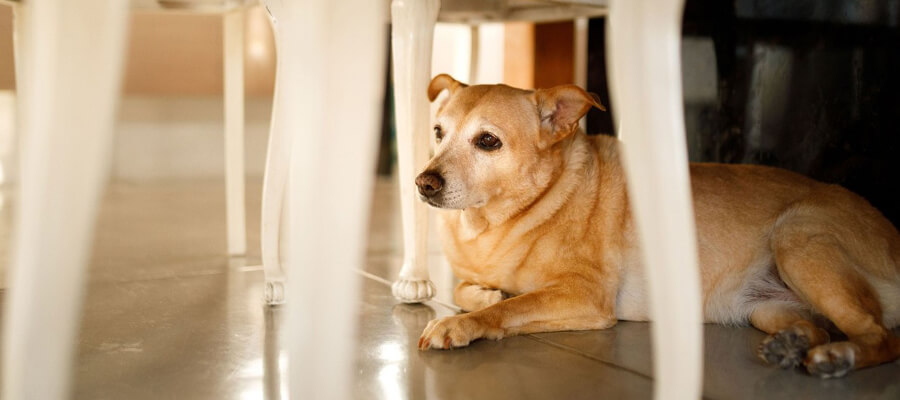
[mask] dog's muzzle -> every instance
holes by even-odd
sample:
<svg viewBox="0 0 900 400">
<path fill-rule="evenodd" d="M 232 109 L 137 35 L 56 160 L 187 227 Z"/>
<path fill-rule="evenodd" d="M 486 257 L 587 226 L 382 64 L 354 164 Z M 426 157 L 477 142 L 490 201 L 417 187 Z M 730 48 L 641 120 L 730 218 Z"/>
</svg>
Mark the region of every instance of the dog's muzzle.
<svg viewBox="0 0 900 400">
<path fill-rule="evenodd" d="M 427 198 L 430 198 L 438 194 L 443 188 L 444 181 L 440 174 L 432 171 L 426 171 L 418 175 L 415 180 L 416 186 L 417 184 L 419 194 Z"/>
</svg>

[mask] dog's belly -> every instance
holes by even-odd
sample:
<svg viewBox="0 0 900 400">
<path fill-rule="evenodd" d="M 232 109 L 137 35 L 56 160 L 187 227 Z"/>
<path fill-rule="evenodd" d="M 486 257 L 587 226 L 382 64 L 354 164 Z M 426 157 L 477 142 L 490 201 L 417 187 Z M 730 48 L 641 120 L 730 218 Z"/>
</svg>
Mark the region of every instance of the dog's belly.
<svg viewBox="0 0 900 400">
<path fill-rule="evenodd" d="M 775 268 L 773 256 L 768 252 L 764 252 L 745 266 L 733 267 L 723 272 L 719 272 L 720 276 L 708 277 L 704 284 L 704 318 L 705 322 L 742 326 L 747 324 L 754 309 L 761 303 L 771 301 L 790 302 L 799 303 L 799 299 L 789 290 L 781 280 Z"/>
<path fill-rule="evenodd" d="M 703 318 L 705 322 L 733 325 L 744 325 L 748 323 L 750 314 L 759 302 L 774 300 L 801 303 L 781 281 L 774 269 L 770 255 L 764 254 L 747 265 L 723 271 L 715 266 L 700 263 L 703 289 Z M 641 265 L 634 265 L 622 269 L 622 273 L 616 299 L 616 316 L 619 320 L 634 321 L 649 321 L 651 317 L 649 307 L 649 290 Z M 719 276 L 712 276 L 714 271 Z"/>
<path fill-rule="evenodd" d="M 616 298 L 616 316 L 618 320 L 637 321 L 649 321 L 649 308 L 647 302 L 648 290 L 646 280 L 643 275 L 643 271 L 641 265 L 634 265 L 622 269 L 622 275 L 620 278 L 620 283 Z"/>
</svg>

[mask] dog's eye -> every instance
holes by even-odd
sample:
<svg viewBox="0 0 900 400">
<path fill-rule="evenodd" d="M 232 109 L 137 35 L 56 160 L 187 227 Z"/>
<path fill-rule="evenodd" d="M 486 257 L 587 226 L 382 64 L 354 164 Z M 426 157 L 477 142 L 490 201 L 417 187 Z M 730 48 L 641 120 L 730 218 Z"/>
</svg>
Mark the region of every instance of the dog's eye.
<svg viewBox="0 0 900 400">
<path fill-rule="evenodd" d="M 442 128 L 438 125 L 437 124 L 434 128 L 434 130 L 435 138 L 437 142 L 441 142 L 443 135 Z"/>
<path fill-rule="evenodd" d="M 489 151 L 499 149 L 502 145 L 501 141 L 497 137 L 490 133 L 484 132 L 478 137 L 476 141 L 476 145 L 483 150 Z"/>
</svg>

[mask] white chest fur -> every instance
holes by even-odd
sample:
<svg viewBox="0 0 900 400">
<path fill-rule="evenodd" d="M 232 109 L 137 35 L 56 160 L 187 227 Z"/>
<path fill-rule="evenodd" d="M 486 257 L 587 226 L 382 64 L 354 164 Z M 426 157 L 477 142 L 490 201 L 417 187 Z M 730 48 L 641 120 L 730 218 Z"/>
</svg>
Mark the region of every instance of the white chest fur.
<svg viewBox="0 0 900 400">
<path fill-rule="evenodd" d="M 643 268 L 639 265 L 630 265 L 621 269 L 620 283 L 616 297 L 616 316 L 618 320 L 637 321 L 649 321 L 649 310 L 647 302 L 647 294 L 648 290 L 646 280 L 643 274 Z"/>
</svg>

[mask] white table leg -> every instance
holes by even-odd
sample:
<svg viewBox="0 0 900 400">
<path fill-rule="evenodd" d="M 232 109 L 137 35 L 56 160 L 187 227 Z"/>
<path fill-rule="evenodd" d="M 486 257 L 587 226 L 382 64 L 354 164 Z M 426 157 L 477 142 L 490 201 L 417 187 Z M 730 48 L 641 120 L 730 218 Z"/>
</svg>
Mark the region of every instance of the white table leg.
<svg viewBox="0 0 900 400">
<path fill-rule="evenodd" d="M 227 244 L 228 254 L 233 256 L 246 254 L 246 225 L 244 179 L 244 37 L 243 32 L 244 8 L 238 8 L 223 15 L 224 76 L 225 161 L 226 191 Z"/>
<path fill-rule="evenodd" d="M 261 251 L 265 280 L 265 302 L 271 305 L 283 304 L 285 300 L 284 285 L 285 278 L 280 249 L 282 220 L 285 192 L 290 164 L 291 146 L 292 135 L 283 128 L 282 119 L 286 117 L 284 111 L 284 98 L 281 85 L 282 64 L 278 26 L 272 26 L 276 31 L 275 40 L 278 57 L 276 63 L 275 88 L 263 185 L 261 227 Z"/>
<path fill-rule="evenodd" d="M 25 88 L 26 84 L 24 62 L 25 50 L 24 46 L 26 33 L 29 22 L 29 8 L 23 3 L 12 3 L 13 21 L 13 42 L 16 95 L 16 104 L 17 110 L 24 102 L 24 95 L 27 91 Z M 20 169 L 17 161 L 17 156 L 14 151 L 7 155 L 6 159 L 0 161 L 5 182 L 3 183 L 15 182 L 19 174 Z M 13 117 L 13 127 L 22 125 L 18 122 L 21 116 L 21 110 L 18 110 Z M 4 279 L 0 279 L 4 289 L 8 286 L 9 282 Z M 16 136 L 20 136 L 21 128 L 14 132 Z M 9 266 L 7 269 L 0 268 L 0 273 L 8 271 Z"/>
<path fill-rule="evenodd" d="M 19 109 L 19 126 L 21 149 L 21 165 L 10 288 L 6 302 L 5 317 L 3 398 L 8 399 L 63 399 L 69 397 L 70 376 L 87 263 L 89 258 L 98 199 L 106 177 L 115 107 L 118 97 L 123 45 L 126 33 L 128 3 L 117 0 L 42 0 L 28 3 L 29 22 L 25 29 L 21 69 L 24 73 L 20 90 L 24 90 Z"/>
<path fill-rule="evenodd" d="M 480 47 L 480 36 L 479 25 L 473 23 L 470 27 L 470 44 L 469 67 L 469 74 L 467 83 L 470 85 L 478 84 L 479 65 L 480 61 L 479 57 Z"/>
<path fill-rule="evenodd" d="M 702 372 L 702 313 L 696 237 L 685 139 L 680 68 L 680 41 L 683 0 L 615 0 L 610 6 L 607 41 L 612 101 L 623 141 L 624 155 L 631 201 L 642 245 L 646 276 L 649 286 L 653 336 L 655 383 L 655 399 L 698 399 L 701 394 Z"/>
<path fill-rule="evenodd" d="M 574 20 L 574 44 L 573 54 L 574 74 L 574 84 L 586 90 L 587 90 L 588 60 L 589 19 L 585 18 L 578 18 Z M 579 122 L 580 128 L 586 132 L 587 122 L 587 118 L 582 118 Z"/>
<path fill-rule="evenodd" d="M 392 0 L 392 40 L 397 137 L 397 145 L 404 247 L 404 259 L 398 279 L 392 286 L 393 295 L 403 302 L 413 303 L 428 300 L 434 296 L 434 285 L 429 279 L 427 258 L 428 212 L 426 205 L 418 200 L 414 183 L 415 176 L 428 160 L 430 138 L 429 119 L 429 105 L 427 101 L 426 88 L 430 81 L 433 34 L 441 0 Z"/>
<path fill-rule="evenodd" d="M 14 62 L 17 96 L 26 91 L 22 87 L 25 83 L 24 75 L 25 73 L 23 65 L 24 55 L 24 45 L 28 22 L 28 7 L 21 3 L 15 3 L 13 7 L 13 22 L 14 26 L 13 33 L 14 57 Z M 21 102 L 21 97 L 17 100 Z"/>
<path fill-rule="evenodd" d="M 287 110 L 279 128 L 298 136 L 293 139 L 288 184 L 290 245 L 287 260 L 289 275 L 286 286 L 291 298 L 285 309 L 290 365 L 289 370 L 291 399 L 345 399 L 351 397 L 354 373 L 356 323 L 359 294 L 359 276 L 357 272 L 364 260 L 366 229 L 373 190 L 376 149 L 383 97 L 384 45 L 386 29 L 383 3 L 366 0 L 283 1 L 278 15 L 281 69 L 279 79 L 279 110 Z"/>
</svg>

